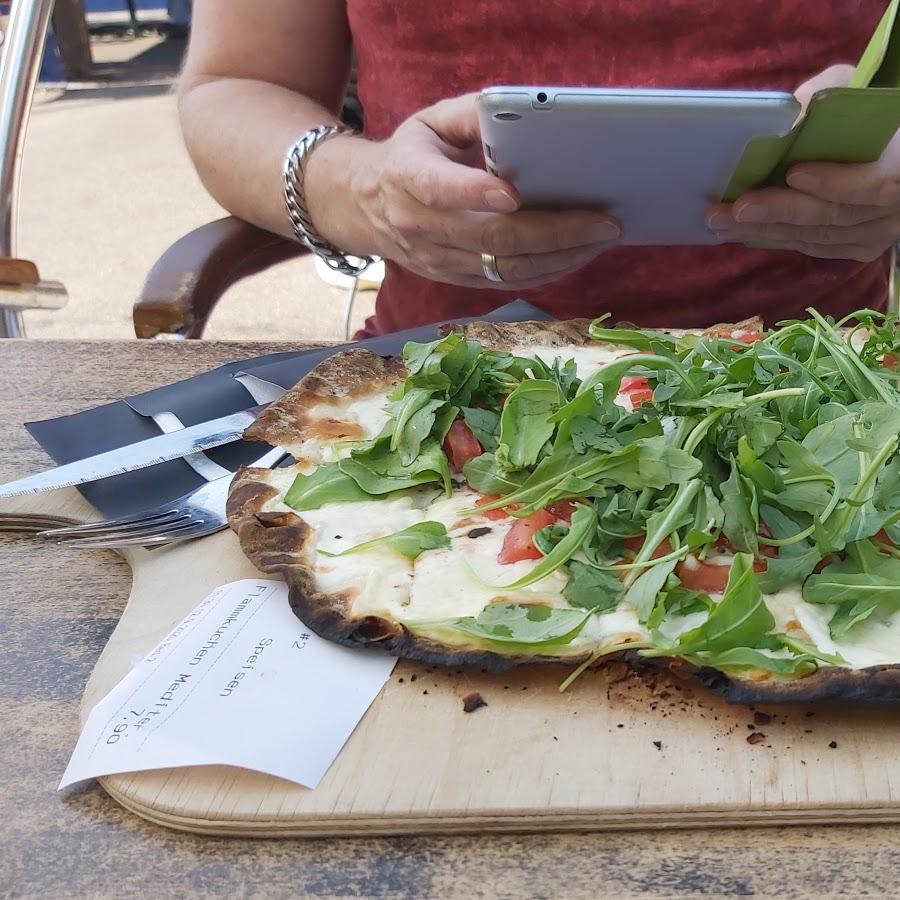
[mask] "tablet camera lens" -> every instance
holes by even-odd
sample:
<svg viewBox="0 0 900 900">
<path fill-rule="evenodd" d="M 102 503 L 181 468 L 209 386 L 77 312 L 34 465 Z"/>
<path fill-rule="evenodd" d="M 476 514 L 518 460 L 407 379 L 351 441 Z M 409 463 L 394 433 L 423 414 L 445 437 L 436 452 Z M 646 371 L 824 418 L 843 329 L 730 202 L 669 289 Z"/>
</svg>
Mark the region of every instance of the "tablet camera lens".
<svg viewBox="0 0 900 900">
<path fill-rule="evenodd" d="M 536 98 L 539 103 L 546 103 L 548 99 L 548 95 L 543 91 L 537 93 Z"/>
</svg>

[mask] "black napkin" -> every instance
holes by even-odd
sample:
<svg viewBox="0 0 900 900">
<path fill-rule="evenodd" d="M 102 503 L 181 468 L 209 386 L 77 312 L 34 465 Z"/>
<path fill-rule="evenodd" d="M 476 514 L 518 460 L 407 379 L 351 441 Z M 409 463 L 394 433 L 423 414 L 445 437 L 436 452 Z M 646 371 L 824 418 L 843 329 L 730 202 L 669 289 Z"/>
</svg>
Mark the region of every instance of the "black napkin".
<svg viewBox="0 0 900 900">
<path fill-rule="evenodd" d="M 59 465 L 155 436 L 162 432 L 150 416 L 163 412 L 172 412 L 187 426 L 218 418 L 256 404 L 234 375 L 244 371 L 289 388 L 323 359 L 351 345 L 347 344 L 316 350 L 274 353 L 251 359 L 230 363 L 192 378 L 72 415 L 25 424 L 28 431 Z M 204 481 L 184 460 L 173 461 L 79 486 L 81 494 L 106 517 L 132 514 L 183 495 L 201 485 Z M 381 355 L 397 355 L 408 340 L 425 341 L 436 339 L 441 322 L 354 343 Z M 230 470 L 253 462 L 265 452 L 265 445 L 239 441 L 206 452 L 211 459 Z M 477 318 L 494 321 L 552 320 L 552 316 L 520 299 Z M 464 322 L 477 320 L 470 318 L 456 321 Z"/>
</svg>

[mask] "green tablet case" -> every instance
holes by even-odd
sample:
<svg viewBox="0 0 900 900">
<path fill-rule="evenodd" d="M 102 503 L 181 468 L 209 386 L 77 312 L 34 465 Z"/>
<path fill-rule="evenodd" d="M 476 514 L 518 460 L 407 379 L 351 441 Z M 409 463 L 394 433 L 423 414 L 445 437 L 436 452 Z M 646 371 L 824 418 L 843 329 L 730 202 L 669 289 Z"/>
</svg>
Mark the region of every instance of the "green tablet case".
<svg viewBox="0 0 900 900">
<path fill-rule="evenodd" d="M 786 135 L 756 138 L 748 144 L 723 197 L 727 202 L 753 188 L 783 184 L 786 171 L 793 165 L 801 162 L 820 161 L 864 163 L 877 160 L 900 126 L 900 0 L 892 0 L 862 56 L 847 87 L 827 88 L 814 94 L 804 114 Z"/>
</svg>

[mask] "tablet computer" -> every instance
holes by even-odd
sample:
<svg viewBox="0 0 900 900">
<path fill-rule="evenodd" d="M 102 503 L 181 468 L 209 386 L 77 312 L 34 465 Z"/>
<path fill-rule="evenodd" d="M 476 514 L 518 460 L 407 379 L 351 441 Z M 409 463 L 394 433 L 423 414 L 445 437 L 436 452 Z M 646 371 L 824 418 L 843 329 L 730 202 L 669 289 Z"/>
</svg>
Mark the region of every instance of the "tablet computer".
<svg viewBox="0 0 900 900">
<path fill-rule="evenodd" d="M 516 186 L 526 208 L 596 208 L 608 210 L 623 225 L 621 244 L 643 245 L 714 244 L 718 240 L 705 224 L 706 207 L 723 195 L 748 143 L 755 138 L 788 133 L 801 109 L 793 94 L 783 92 L 715 91 L 496 86 L 480 92 L 477 103 L 486 167 Z"/>
</svg>

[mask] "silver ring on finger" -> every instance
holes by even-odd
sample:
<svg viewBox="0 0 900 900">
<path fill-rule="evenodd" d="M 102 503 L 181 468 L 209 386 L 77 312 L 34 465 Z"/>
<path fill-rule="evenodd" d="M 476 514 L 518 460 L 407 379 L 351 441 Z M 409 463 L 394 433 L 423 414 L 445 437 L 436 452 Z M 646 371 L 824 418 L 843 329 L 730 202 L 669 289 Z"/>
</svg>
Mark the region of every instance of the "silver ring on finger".
<svg viewBox="0 0 900 900">
<path fill-rule="evenodd" d="M 481 258 L 484 274 L 486 279 L 493 282 L 503 282 L 504 280 L 498 269 L 496 256 L 492 254 L 481 252 Z"/>
</svg>

